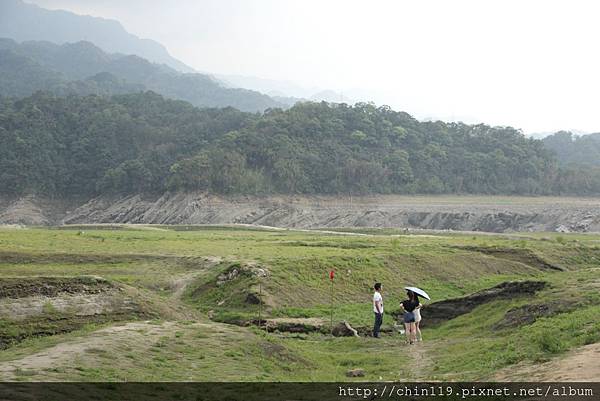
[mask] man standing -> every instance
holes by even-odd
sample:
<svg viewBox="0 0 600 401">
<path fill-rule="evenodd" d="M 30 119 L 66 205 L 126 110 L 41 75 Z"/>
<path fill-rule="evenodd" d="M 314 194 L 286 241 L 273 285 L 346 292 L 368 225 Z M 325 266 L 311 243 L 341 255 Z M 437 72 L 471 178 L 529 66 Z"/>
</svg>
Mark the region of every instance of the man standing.
<svg viewBox="0 0 600 401">
<path fill-rule="evenodd" d="M 373 298 L 373 308 L 375 315 L 375 321 L 373 331 L 373 338 L 379 338 L 380 328 L 382 324 L 383 314 L 383 301 L 381 293 L 381 287 L 382 287 L 381 283 L 375 283 L 374 288 L 375 292 Z"/>
</svg>

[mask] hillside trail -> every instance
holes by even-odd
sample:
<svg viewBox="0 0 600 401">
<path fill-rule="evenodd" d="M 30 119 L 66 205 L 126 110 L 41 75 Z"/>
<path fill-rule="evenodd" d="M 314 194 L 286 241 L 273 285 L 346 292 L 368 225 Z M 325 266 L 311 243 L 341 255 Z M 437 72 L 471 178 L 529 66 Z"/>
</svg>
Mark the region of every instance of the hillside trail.
<svg viewBox="0 0 600 401">
<path fill-rule="evenodd" d="M 434 345 L 431 342 L 423 341 L 408 346 L 408 354 L 412 360 L 411 368 L 414 369 L 414 379 L 425 379 L 431 377 L 431 369 L 433 365 L 433 362 L 430 351 Z"/>
<path fill-rule="evenodd" d="M 179 301 L 182 297 L 189 284 L 204 274 L 205 274 L 213 267 L 217 265 L 223 261 L 223 257 L 213 256 L 204 256 L 204 258 L 207 262 L 207 265 L 202 267 L 202 269 L 184 274 L 176 277 L 171 284 L 172 293 L 170 297 L 172 300 Z"/>
<path fill-rule="evenodd" d="M 586 345 L 571 351 L 564 355 L 556 357 L 550 361 L 538 364 L 519 364 L 505 368 L 495 373 L 490 379 L 496 381 L 533 381 L 564 382 L 577 381 L 588 382 L 600 380 L 600 343 Z"/>
</svg>

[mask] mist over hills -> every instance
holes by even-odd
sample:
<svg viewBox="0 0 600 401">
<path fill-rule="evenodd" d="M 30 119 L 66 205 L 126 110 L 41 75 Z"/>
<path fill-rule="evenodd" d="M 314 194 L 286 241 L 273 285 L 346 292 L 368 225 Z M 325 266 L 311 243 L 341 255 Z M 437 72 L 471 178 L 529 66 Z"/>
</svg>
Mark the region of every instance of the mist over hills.
<svg viewBox="0 0 600 401">
<path fill-rule="evenodd" d="M 59 44 L 82 41 L 90 41 L 107 53 L 135 54 L 155 63 L 168 65 L 172 68 L 181 72 L 193 72 L 195 70 L 170 55 L 165 47 L 159 43 L 149 39 L 142 39 L 126 31 L 118 21 L 90 16 L 85 16 L 62 10 L 50 10 L 18 0 L 1 0 L 0 5 L 0 37 L 9 37 L 19 42 L 34 40 L 44 40 Z"/>
<path fill-rule="evenodd" d="M 547 149 L 553 152 L 561 164 L 567 166 L 571 165 L 582 166 L 600 166 L 600 133 L 595 133 L 583 135 L 577 135 L 571 132 L 565 131 L 561 131 L 543 138 L 542 140 Z"/>
<path fill-rule="evenodd" d="M 514 128 L 418 120 L 405 113 L 363 102 L 352 106 L 337 103 L 350 101 L 337 92 L 327 90 L 314 93 L 293 83 L 244 77 L 213 76 L 197 73 L 184 73 L 166 63 L 158 63 L 140 56 L 142 46 L 129 48 L 134 54 L 110 53 L 88 40 L 57 44 L 50 41 L 18 41 L 0 38 L 0 96 L 12 99 L 0 99 L 0 137 L 4 151 L 1 155 L 0 193 L 15 195 L 38 193 L 55 196 L 92 195 L 105 191 L 118 193 L 204 190 L 224 194 L 300 193 L 305 194 L 434 193 L 541 194 L 600 194 L 600 134 L 578 137 L 563 131 L 540 140 L 530 139 Z M 64 12 L 52 12 L 14 0 L 2 4 L 10 13 L 1 15 L 0 22 L 12 12 L 16 19 L 30 25 L 36 21 L 45 28 L 20 32 L 14 21 L 0 29 L 14 37 L 38 36 L 61 19 L 82 37 L 94 37 L 98 25 L 111 28 L 120 35 L 129 35 L 118 23 Z M 270 90 L 272 97 L 256 91 L 231 87 L 237 84 Z M 61 42 L 71 30 L 66 29 L 47 39 Z M 81 24 L 89 18 L 91 28 Z M 305 99 L 324 101 L 315 104 Z"/>
<path fill-rule="evenodd" d="M 304 87 L 291 81 L 285 81 L 255 77 L 251 76 L 212 73 L 210 74 L 227 86 L 232 87 L 240 87 L 255 90 L 274 96 L 291 96 L 291 97 L 308 99 L 315 93 L 322 89 L 315 87 Z"/>
<path fill-rule="evenodd" d="M 68 75 L 57 69 L 50 68 L 15 50 L 19 47 L 12 40 L 0 39 L 0 96 L 23 97 L 28 96 L 37 91 L 44 90 L 60 95 L 86 95 L 90 94 L 109 95 L 139 92 L 145 90 L 144 85 L 128 83 L 112 74 L 105 72 L 93 73 L 83 79 L 69 79 Z"/>
<path fill-rule="evenodd" d="M 125 30 L 118 21 L 90 16 L 85 16 L 62 10 L 49 10 L 18 0 L 8 0 L 0 2 L 0 39 L 0 56 L 0 96 L 29 96 L 37 90 L 48 90 L 59 95 L 70 94 L 84 95 L 91 94 L 109 95 L 152 90 L 175 99 L 186 100 L 199 107 L 234 107 L 243 111 L 258 112 L 274 107 L 289 107 L 299 100 L 282 96 L 275 99 L 257 91 L 228 86 L 208 75 L 196 73 L 193 69 L 170 55 L 165 47 L 159 43 L 148 39 L 141 39 Z M 98 74 L 103 74 L 100 78 L 90 79 Z"/>
<path fill-rule="evenodd" d="M 120 193 L 205 190 L 213 193 L 236 194 L 300 193 L 305 194 L 436 193 L 541 194 L 600 194 L 600 172 L 593 165 L 595 148 L 587 142 L 596 138 L 573 138 L 570 133 L 558 133 L 542 141 L 528 138 L 513 128 L 416 120 L 406 113 L 363 103 L 354 106 L 305 102 L 283 111 L 271 97 L 252 91 L 224 87 L 208 75 L 179 73 L 167 66 L 155 64 L 134 55 L 108 54 L 89 42 L 57 44 L 35 41 L 19 43 L 4 38 L 0 42 L 0 95 L 21 99 L 5 99 L 0 106 L 0 134 L 2 141 L 0 193 L 15 195 L 38 193 L 55 196 L 92 195 L 104 192 Z M 589 165 L 584 168 L 570 166 L 569 158 L 579 161 L 577 147 L 587 148 Z M 197 109 L 188 103 L 170 101 L 156 94 L 169 98 L 184 100 L 201 107 L 218 107 L 222 109 Z M 249 111 L 269 110 L 262 115 L 244 113 L 227 106 Z M 37 93 L 27 97 L 38 90 L 50 91 L 53 95 Z M 157 93 L 140 93 L 148 89 Z"/>
<path fill-rule="evenodd" d="M 174 99 L 185 100 L 199 107 L 234 107 L 243 111 L 256 112 L 275 107 L 286 107 L 284 103 L 278 102 L 266 95 L 250 90 L 224 87 L 208 75 L 195 73 L 181 73 L 165 65 L 154 64 L 136 55 L 108 54 L 90 42 L 67 43 L 59 45 L 43 41 L 30 41 L 19 43 L 10 39 L 0 39 L 0 95 L 21 97 L 30 95 L 38 90 L 47 90 L 59 94 L 119 94 L 151 90 Z"/>
<path fill-rule="evenodd" d="M 312 86 L 308 87 L 303 86 L 290 81 L 285 81 L 248 76 L 236 75 L 211 74 L 227 86 L 232 87 L 238 87 L 258 91 L 266 94 L 283 103 L 291 105 L 298 101 L 326 101 L 332 103 L 342 103 L 353 104 L 359 101 L 373 101 L 370 97 L 365 98 L 363 94 L 357 97 L 353 90 L 351 96 L 347 96 L 342 93 L 333 90 L 320 88 Z"/>
</svg>

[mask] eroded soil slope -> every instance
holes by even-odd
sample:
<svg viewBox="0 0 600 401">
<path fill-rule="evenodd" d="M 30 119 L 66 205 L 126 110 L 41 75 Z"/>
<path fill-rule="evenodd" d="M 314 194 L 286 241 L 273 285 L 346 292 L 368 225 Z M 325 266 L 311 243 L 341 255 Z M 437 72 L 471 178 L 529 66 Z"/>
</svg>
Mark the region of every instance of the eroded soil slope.
<svg viewBox="0 0 600 401">
<path fill-rule="evenodd" d="M 250 224 L 294 228 L 352 227 L 375 227 L 497 232 L 531 231 L 600 232 L 600 199 L 561 198 L 491 197 L 460 196 L 420 197 L 396 196 L 345 197 L 319 196 L 220 197 L 201 193 L 167 193 L 162 195 L 150 196 L 137 195 L 118 197 L 103 196 L 86 201 L 71 200 L 60 202 L 29 197 L 18 199 L 0 199 L 0 224 L 48 225 L 54 224 L 109 223 L 179 224 Z"/>
</svg>

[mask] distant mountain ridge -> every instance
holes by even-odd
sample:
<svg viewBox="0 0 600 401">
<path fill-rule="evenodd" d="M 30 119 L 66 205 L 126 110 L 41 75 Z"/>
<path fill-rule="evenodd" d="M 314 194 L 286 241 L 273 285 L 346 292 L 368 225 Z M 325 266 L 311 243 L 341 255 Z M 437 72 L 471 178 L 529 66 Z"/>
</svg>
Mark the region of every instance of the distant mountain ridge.
<svg viewBox="0 0 600 401">
<path fill-rule="evenodd" d="M 20 97 L 28 96 L 39 90 L 46 90 L 60 95 L 67 94 L 83 95 L 88 94 L 120 94 L 151 90 L 170 98 L 187 101 L 199 107 L 233 107 L 242 111 L 261 112 L 268 108 L 287 107 L 285 103 L 279 102 L 261 93 L 244 89 L 225 87 L 208 75 L 195 73 L 181 73 L 165 65 L 154 64 L 136 55 L 108 54 L 89 42 L 68 43 L 61 45 L 40 41 L 30 41 L 18 43 L 11 39 L 0 39 L 0 95 Z"/>
<path fill-rule="evenodd" d="M 339 92 L 327 89 L 323 89 L 316 87 L 304 87 L 293 82 L 289 81 L 283 81 L 254 77 L 250 76 L 236 75 L 210 74 L 226 86 L 243 88 L 257 91 L 264 93 L 281 102 L 291 106 L 298 101 L 325 101 L 331 103 L 338 103 L 355 104 L 359 99 L 355 96 L 347 96 Z M 374 99 L 365 98 L 361 98 L 360 101 L 371 101 Z"/>
<path fill-rule="evenodd" d="M 0 5 L 0 37 L 8 37 L 20 42 L 32 40 L 44 40 L 59 44 L 82 41 L 89 41 L 108 53 L 135 54 L 152 62 L 166 65 L 180 72 L 195 72 L 195 70 L 170 55 L 165 47 L 159 43 L 149 39 L 142 39 L 126 31 L 118 21 L 90 16 L 85 16 L 62 10 L 48 10 L 35 5 L 26 3 L 20 0 L 1 0 Z"/>
<path fill-rule="evenodd" d="M 33 66 L 30 61 L 20 60 L 25 71 L 29 71 L 29 76 L 15 82 L 10 82 L 15 76 L 15 71 L 2 70 L 0 94 L 12 96 L 28 96 L 37 89 L 48 90 L 56 94 L 121 94 L 131 90 L 133 84 L 136 90 L 152 90 L 169 97 L 188 101 L 199 107 L 236 107 L 243 111 L 255 112 L 277 107 L 288 108 L 300 101 L 314 100 L 339 101 L 340 96 L 336 94 L 329 98 L 316 98 L 309 93 L 305 96 L 297 96 L 298 86 L 290 82 L 284 85 L 286 90 L 273 92 L 265 82 L 272 82 L 274 88 L 281 88 L 281 82 L 249 78 L 255 82 L 249 86 L 245 77 L 234 77 L 233 81 L 214 74 L 205 74 L 177 76 L 176 72 L 194 74 L 195 70 L 170 55 L 164 45 L 149 39 L 142 39 L 128 32 L 118 21 L 87 15 L 81 15 L 65 10 L 51 10 L 19 0 L 0 0 L 0 38 L 6 37 L 28 46 L 26 56 L 41 65 Z M 102 72 L 111 73 L 115 78 L 91 81 L 87 78 Z M 64 45 L 48 53 L 48 43 Z M 118 70 L 100 69 L 93 67 L 108 65 Z M 122 56 L 137 56 L 142 60 L 122 59 Z M 12 63 L 16 62 L 15 55 L 5 53 Z M 4 69 L 9 64 L 7 60 L 0 60 Z M 94 47 L 86 47 L 81 43 L 93 43 Z M 24 55 L 12 46 L 11 50 Z M 158 70 L 162 70 L 161 76 L 157 77 Z M 22 78 L 28 74 L 17 73 Z M 150 62 L 145 64 L 141 60 Z"/>
</svg>

